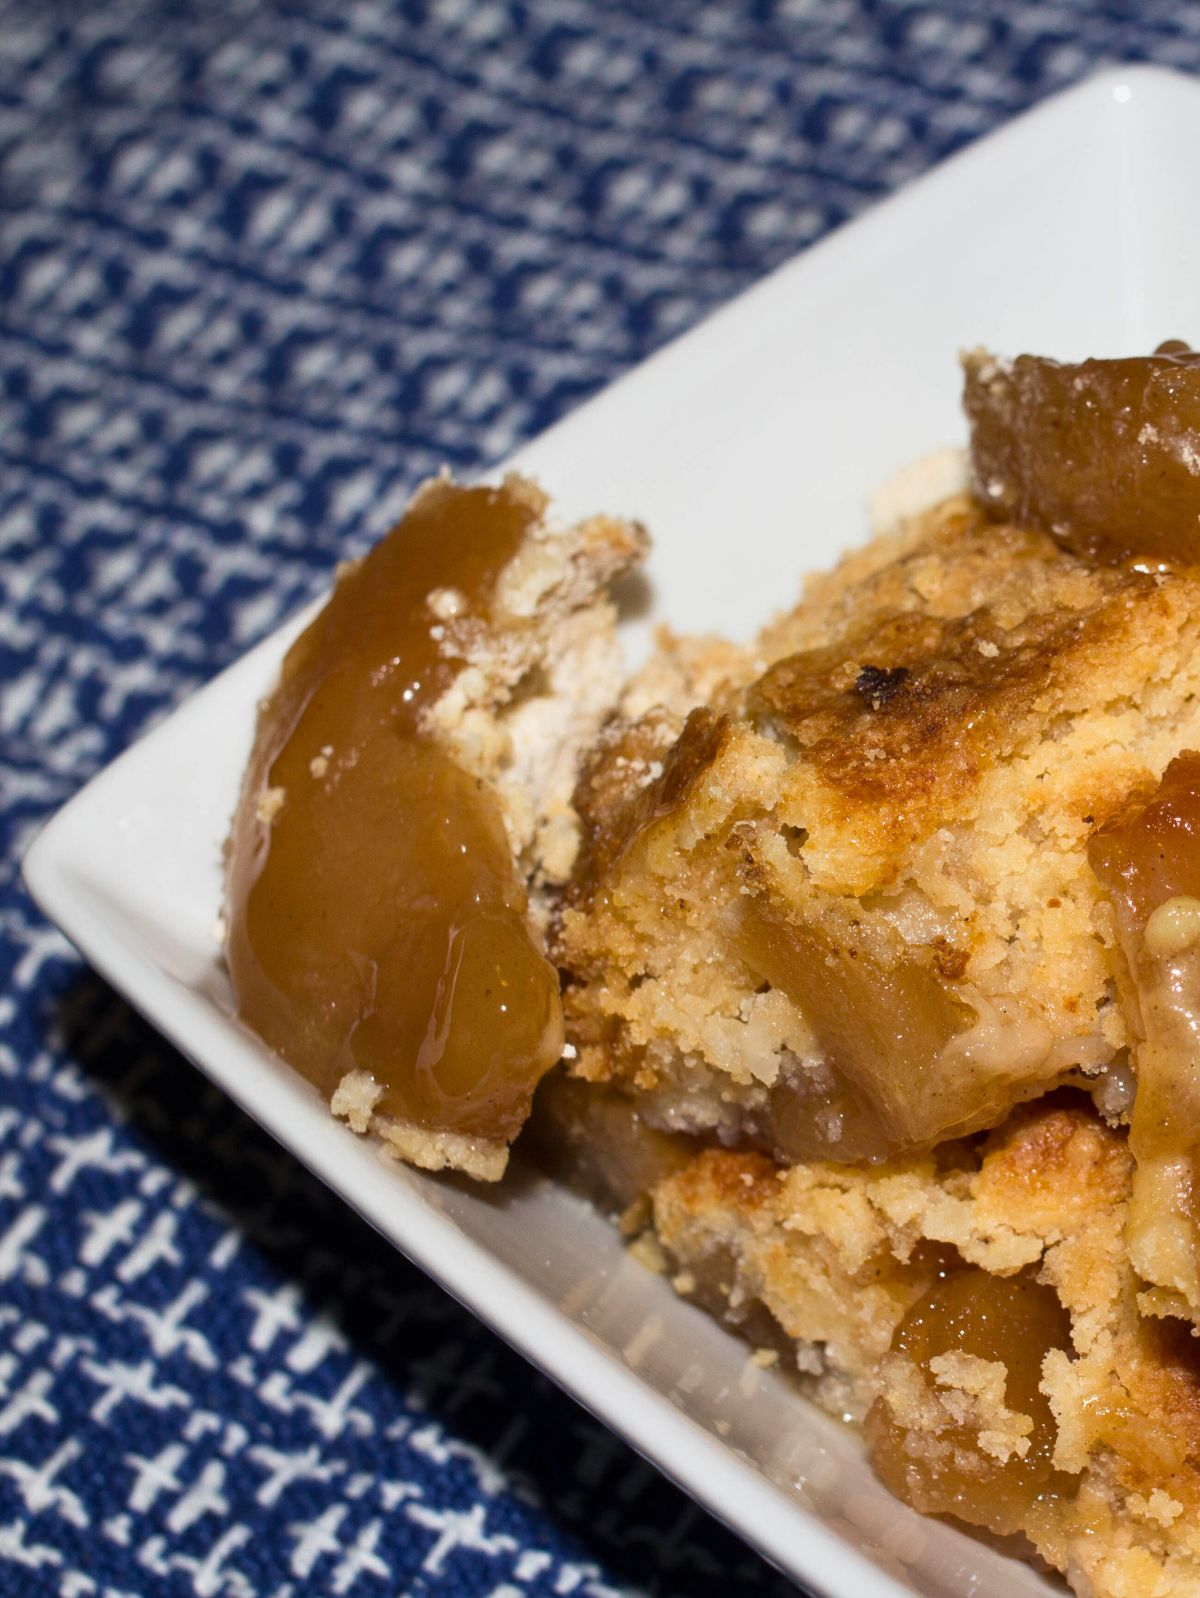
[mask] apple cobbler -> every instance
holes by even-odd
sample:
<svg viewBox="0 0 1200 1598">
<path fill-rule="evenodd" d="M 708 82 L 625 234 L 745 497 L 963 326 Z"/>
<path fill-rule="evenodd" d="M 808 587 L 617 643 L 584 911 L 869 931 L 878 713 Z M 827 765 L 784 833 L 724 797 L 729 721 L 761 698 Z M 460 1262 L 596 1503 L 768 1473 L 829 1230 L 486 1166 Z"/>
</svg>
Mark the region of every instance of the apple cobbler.
<svg viewBox="0 0 1200 1598">
<path fill-rule="evenodd" d="M 1156 1598 L 1200 1592 L 1200 1203 L 1196 1197 L 1200 1042 L 1200 358 L 1174 343 L 1145 358 L 1081 363 L 966 357 L 971 472 L 929 504 L 909 503 L 749 644 L 666 638 L 645 668 L 622 681 L 609 585 L 643 550 L 639 527 L 605 519 L 562 530 L 530 484 L 424 490 L 403 524 L 352 572 L 290 654 L 261 722 L 230 845 L 230 965 L 242 1018 L 325 1091 L 356 1130 L 374 1129 L 403 1157 L 495 1178 L 536 1094 L 531 1138 L 553 1166 L 612 1210 L 668 1263 L 675 1284 L 786 1362 L 819 1404 L 862 1425 L 877 1472 L 902 1499 L 1030 1546 L 1085 1594 Z"/>
<path fill-rule="evenodd" d="M 606 585 L 640 555 L 645 536 L 636 525 L 601 517 L 567 529 L 548 521 L 545 497 L 529 482 L 512 477 L 498 488 L 462 488 L 443 478 L 422 487 L 399 526 L 360 562 L 342 571 L 330 601 L 287 652 L 278 686 L 263 705 L 227 852 L 228 962 L 240 1017 L 319 1088 L 356 1131 L 374 1130 L 394 1154 L 431 1169 L 455 1167 L 484 1180 L 500 1177 L 539 1078 L 559 1060 L 564 1042 L 558 975 L 544 953 L 546 894 L 567 875 L 576 852 L 578 825 L 571 803 L 576 750 L 595 734 L 619 681 L 620 660 Z"/>
</svg>

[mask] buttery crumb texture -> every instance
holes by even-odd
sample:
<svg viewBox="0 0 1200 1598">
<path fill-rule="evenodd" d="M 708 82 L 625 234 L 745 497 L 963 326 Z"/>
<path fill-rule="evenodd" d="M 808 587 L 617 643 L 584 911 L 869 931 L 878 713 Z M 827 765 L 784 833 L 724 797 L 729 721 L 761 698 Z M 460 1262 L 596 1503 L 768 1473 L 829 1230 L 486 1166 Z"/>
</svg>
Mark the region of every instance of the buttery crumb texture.
<svg viewBox="0 0 1200 1598">
<path fill-rule="evenodd" d="M 1108 1114 L 1127 1108 L 1129 1023 L 1115 996 L 1118 959 L 1108 906 L 1086 858 L 1087 838 L 1135 792 L 1153 785 L 1179 750 L 1200 744 L 1200 573 L 1189 567 L 1163 574 L 1086 564 L 1043 535 L 989 522 L 969 499 L 957 496 L 908 521 L 810 582 L 801 603 L 731 663 L 726 649 L 701 706 L 688 696 L 705 663 L 680 665 L 674 700 L 609 724 L 576 795 L 586 841 L 559 923 L 556 957 L 572 974 L 565 1002 L 582 1076 L 624 1082 L 657 1102 L 664 1124 L 754 1144 L 779 1157 L 878 1157 L 997 1123 L 1015 1104 L 1069 1080 L 1089 1085 Z"/>
<path fill-rule="evenodd" d="M 1137 1170 L 1127 1133 L 1141 1030 L 1111 902 L 1089 860 L 1089 839 L 1155 789 L 1180 753 L 1200 747 L 1200 570 L 1089 560 L 1042 533 L 994 521 L 961 492 L 920 510 L 921 482 L 911 474 L 887 506 L 889 526 L 830 572 L 810 579 L 799 604 L 748 646 L 666 639 L 592 747 L 576 795 L 583 845 L 553 926 L 575 1082 L 548 1083 L 541 1110 L 583 1185 L 616 1206 L 667 1277 L 778 1359 L 827 1410 L 862 1421 L 882 1479 L 917 1508 L 1021 1539 L 1089 1598 L 1188 1598 L 1200 1591 L 1200 1356 L 1186 1301 L 1163 1274 L 1137 1274 Z M 1148 957 L 1192 959 L 1200 907 L 1190 888 L 1161 905 L 1144 929 Z M 1195 1238 L 1185 1201 L 1158 1218 L 1175 1238 Z"/>
</svg>

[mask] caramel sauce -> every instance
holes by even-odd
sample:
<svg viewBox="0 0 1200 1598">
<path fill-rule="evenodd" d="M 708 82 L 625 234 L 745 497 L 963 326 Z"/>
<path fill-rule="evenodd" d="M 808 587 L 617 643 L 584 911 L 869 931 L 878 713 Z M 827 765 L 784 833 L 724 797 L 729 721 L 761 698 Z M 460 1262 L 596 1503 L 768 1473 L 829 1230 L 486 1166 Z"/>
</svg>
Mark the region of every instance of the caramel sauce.
<svg viewBox="0 0 1200 1598">
<path fill-rule="evenodd" d="M 421 715 L 451 684 L 464 663 L 440 650 L 428 597 L 433 590 L 453 590 L 446 606 L 457 618 L 487 623 L 496 578 L 521 545 L 535 515 L 515 490 L 436 485 L 424 490 L 398 526 L 360 562 L 342 575 L 328 603 L 288 651 L 277 688 L 261 710 L 254 749 L 233 826 L 228 855 L 228 960 L 240 1018 L 327 1095 L 350 1070 L 368 1072 L 381 1092 L 375 1112 L 431 1130 L 508 1141 L 523 1123 L 536 1082 L 561 1054 L 563 1031 L 557 974 L 529 935 L 524 889 L 516 873 L 498 804 L 489 791 L 421 732 Z"/>
<path fill-rule="evenodd" d="M 976 495 L 993 518 L 1047 529 L 1079 552 L 1114 560 L 1142 556 L 1158 561 L 1194 562 L 1200 559 L 1200 355 L 1178 341 L 1167 341 L 1151 356 L 1120 359 L 1090 359 L 1074 366 L 1023 354 L 1009 364 L 980 353 L 967 357 L 964 403 L 971 426 L 971 463 Z"/>
<path fill-rule="evenodd" d="M 1040 1502 L 1073 1494 L 1073 1479 L 1053 1467 L 1056 1426 L 1048 1399 L 1040 1392 L 1041 1369 L 1048 1350 L 1071 1348 L 1069 1317 L 1053 1290 L 1026 1276 L 1002 1278 L 968 1267 L 935 1284 L 907 1313 L 893 1336 L 892 1352 L 910 1360 L 931 1395 L 940 1391 L 931 1362 L 943 1355 L 963 1354 L 1006 1366 L 1004 1401 L 1008 1409 L 1032 1422 L 1025 1454 L 985 1448 L 980 1435 L 988 1426 L 987 1416 L 955 1420 L 947 1408 L 938 1430 L 905 1426 L 882 1397 L 873 1407 L 864 1426 L 875 1467 L 888 1489 L 924 1513 L 947 1513 L 1002 1535 L 1028 1528 Z"/>
<path fill-rule="evenodd" d="M 1130 1121 L 1130 1147 L 1137 1161 L 1129 1228 L 1129 1247 L 1136 1267 L 1147 1280 L 1181 1294 L 1192 1314 L 1200 1316 L 1200 1208 L 1197 1177 L 1200 1152 L 1200 940 L 1188 939 L 1189 901 L 1200 896 L 1200 753 L 1185 752 L 1170 763 L 1153 795 L 1132 802 L 1089 840 L 1089 860 L 1112 905 L 1125 965 L 1128 1005 L 1141 1035 L 1134 1052 L 1138 1083 Z"/>
</svg>

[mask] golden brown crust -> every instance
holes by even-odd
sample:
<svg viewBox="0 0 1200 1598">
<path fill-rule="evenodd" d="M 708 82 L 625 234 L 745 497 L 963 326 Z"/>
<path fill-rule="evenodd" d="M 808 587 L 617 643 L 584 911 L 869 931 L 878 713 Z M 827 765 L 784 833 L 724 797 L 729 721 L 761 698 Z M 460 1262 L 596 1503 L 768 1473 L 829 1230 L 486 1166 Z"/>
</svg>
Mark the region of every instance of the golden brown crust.
<svg viewBox="0 0 1200 1598">
<path fill-rule="evenodd" d="M 805 604 L 768 634 L 771 651 L 794 645 L 772 663 L 744 695 L 745 715 L 755 727 L 793 740 L 808 786 L 825 788 L 829 826 L 857 824 L 868 809 L 870 834 L 881 854 L 873 873 L 878 884 L 894 873 L 901 852 L 958 813 L 988 773 L 1031 741 L 1042 741 L 1050 718 L 1094 710 L 1098 682 L 1113 696 L 1134 691 L 1156 675 L 1148 652 L 1181 627 L 1194 632 L 1200 577 L 1185 569 L 1166 578 L 1130 567 L 1093 568 L 1065 553 L 1045 534 L 992 524 L 969 500 L 952 500 L 926 516 L 920 541 L 867 578 L 838 586 L 835 575 L 814 589 L 821 605 Z"/>
<path fill-rule="evenodd" d="M 665 762 L 670 755 L 673 770 L 679 769 L 680 723 L 670 712 L 656 707 L 634 721 L 616 720 L 604 729 L 584 761 L 574 795 L 574 806 L 580 818 L 582 835 L 579 862 L 567 886 L 567 902 L 577 906 L 587 901 L 596 883 L 613 870 L 625 845 L 662 789 Z"/>
<path fill-rule="evenodd" d="M 685 722 L 679 702 L 614 727 L 577 797 L 590 841 L 557 931 L 555 954 L 571 976 L 567 1015 L 583 1075 L 631 1080 L 692 1128 L 750 1140 L 791 1159 L 819 1154 L 818 1140 L 781 1135 L 775 1085 L 802 1080 L 812 1112 L 831 1105 L 827 1150 L 849 1159 L 997 1123 L 1011 1106 L 1080 1073 L 1099 1082 L 1132 1040 L 1114 983 L 1119 969 L 1112 923 L 1085 856 L 1089 833 L 1200 736 L 1200 571 L 1091 567 L 1039 533 L 995 525 L 957 497 L 898 527 L 810 582 L 800 605 L 766 630 Z M 793 944 L 792 959 L 763 958 L 762 923 Z M 883 1129 L 849 1128 L 866 1096 L 883 1111 Z M 847 1039 L 893 1036 L 877 1064 Z M 923 1116 L 898 1119 L 888 1093 L 924 1106 Z M 872 991 L 884 995 L 876 1020 L 862 1016 Z"/>
</svg>

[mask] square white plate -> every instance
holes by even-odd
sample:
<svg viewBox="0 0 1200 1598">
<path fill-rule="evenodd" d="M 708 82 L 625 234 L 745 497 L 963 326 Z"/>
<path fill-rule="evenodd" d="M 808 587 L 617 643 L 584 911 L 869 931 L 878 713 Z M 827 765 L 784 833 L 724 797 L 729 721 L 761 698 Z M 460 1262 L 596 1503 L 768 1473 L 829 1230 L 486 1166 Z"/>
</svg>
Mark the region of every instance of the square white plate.
<svg viewBox="0 0 1200 1598">
<path fill-rule="evenodd" d="M 523 450 L 512 463 L 538 476 L 569 516 L 600 510 L 637 514 L 653 530 L 656 612 L 678 627 L 747 634 L 798 587 L 799 576 L 865 535 L 865 495 L 899 465 L 963 436 L 956 351 L 979 342 L 1012 354 L 1026 349 L 1067 357 L 1144 352 L 1167 336 L 1200 339 L 1200 209 L 1182 202 L 1194 192 L 1193 153 L 1200 145 L 1200 84 L 1140 67 L 1104 74 L 1011 124 L 783 268 Z M 627 1258 L 614 1231 L 580 1202 L 519 1167 L 495 1193 L 397 1168 L 334 1122 L 314 1093 L 236 1025 L 212 930 L 221 900 L 220 851 L 252 733 L 255 702 L 272 681 L 294 623 L 264 642 L 94 780 L 43 831 L 25 861 L 31 892 L 102 974 L 214 1080 L 405 1253 L 778 1565 L 830 1598 L 1045 1594 L 1055 1590 L 1032 1571 L 900 1506 L 872 1479 L 856 1439 L 810 1408 L 777 1377 L 747 1365 L 746 1349 Z"/>
</svg>

